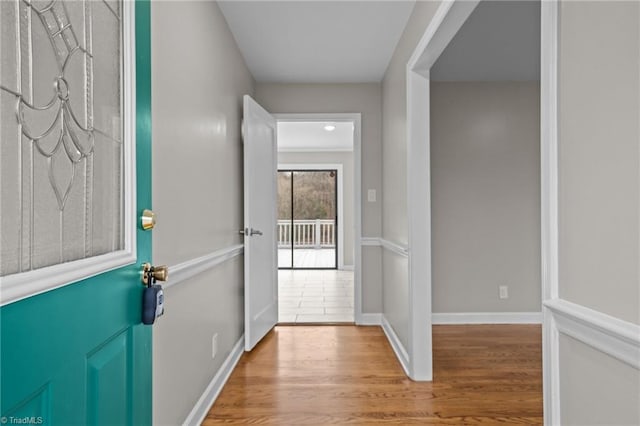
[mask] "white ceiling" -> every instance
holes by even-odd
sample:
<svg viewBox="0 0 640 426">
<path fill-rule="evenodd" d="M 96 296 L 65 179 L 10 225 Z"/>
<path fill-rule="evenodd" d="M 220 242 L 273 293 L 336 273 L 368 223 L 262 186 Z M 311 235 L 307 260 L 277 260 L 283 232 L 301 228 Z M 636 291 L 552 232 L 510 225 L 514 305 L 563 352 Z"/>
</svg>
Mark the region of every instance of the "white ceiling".
<svg viewBox="0 0 640 426">
<path fill-rule="evenodd" d="M 380 82 L 383 77 L 394 50 L 412 11 L 415 1 L 394 0 L 390 1 L 220 1 L 219 5 L 252 74 L 257 82 L 316 83 Z"/>
<path fill-rule="evenodd" d="M 431 69 L 431 79 L 437 81 L 534 81 L 540 79 L 540 1 L 481 1 Z"/>
<path fill-rule="evenodd" d="M 278 150 L 282 152 L 291 151 L 301 152 L 310 151 L 353 151 L 353 123 L 349 122 L 281 122 L 279 121 L 277 125 L 278 139 Z M 328 124 L 335 125 L 335 130 L 329 132 L 323 128 Z"/>
</svg>

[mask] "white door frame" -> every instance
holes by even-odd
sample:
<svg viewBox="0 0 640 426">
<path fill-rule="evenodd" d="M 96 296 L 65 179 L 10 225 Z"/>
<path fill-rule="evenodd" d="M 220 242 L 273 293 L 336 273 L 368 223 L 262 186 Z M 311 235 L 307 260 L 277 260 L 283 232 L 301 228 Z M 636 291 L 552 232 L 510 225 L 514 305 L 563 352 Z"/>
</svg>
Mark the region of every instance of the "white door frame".
<svg viewBox="0 0 640 426">
<path fill-rule="evenodd" d="M 278 163 L 278 170 L 307 170 L 311 171 L 316 170 L 336 170 L 337 172 L 336 195 L 338 200 L 337 207 L 338 228 L 337 243 L 338 250 L 337 269 L 342 270 L 344 269 L 344 212 L 344 192 L 343 169 L 343 165 L 338 163 Z"/>
<path fill-rule="evenodd" d="M 540 77 L 541 99 L 541 242 L 543 334 L 543 409 L 545 425 L 560 425 L 560 413 L 559 340 L 559 332 L 554 315 L 546 304 L 559 298 L 558 283 L 559 276 L 558 241 L 558 142 L 557 115 L 558 95 L 557 91 L 558 11 L 558 2 L 546 0 L 541 2 L 541 73 Z"/>
<path fill-rule="evenodd" d="M 361 159 L 361 113 L 282 113 L 280 114 L 273 114 L 277 122 L 324 122 L 328 121 L 337 122 L 351 122 L 354 126 L 353 161 L 354 177 L 353 175 L 354 197 L 353 203 L 354 213 L 354 316 L 356 324 L 363 324 L 362 298 L 362 205 L 361 170 L 362 166 Z"/>
<path fill-rule="evenodd" d="M 432 308 L 431 252 L 430 135 L 429 75 L 431 67 L 480 1 L 454 0 L 440 6 L 407 64 L 408 179 L 409 251 L 410 360 L 412 377 L 417 380 L 432 380 L 432 344 L 431 340 Z M 557 3 L 552 1 L 542 1 L 541 82 L 541 199 L 542 295 L 543 302 L 557 298 L 557 226 L 557 153 L 556 102 Z M 557 330 L 551 325 L 552 319 L 545 307 L 543 322 L 544 415 L 546 424 L 556 424 L 558 413 L 557 406 L 551 407 L 552 396 L 557 399 L 558 388 L 557 377 Z M 556 367 L 555 381 L 549 370 Z"/>
<path fill-rule="evenodd" d="M 543 0 L 541 4 L 540 144 L 541 166 L 541 287 L 543 318 L 542 336 L 543 372 L 543 404 L 545 425 L 561 425 L 559 339 L 562 333 L 636 368 L 640 368 L 638 326 L 562 299 L 559 293 L 558 111 L 559 0 Z M 429 83 L 429 69 L 459 29 L 478 1 L 453 0 L 440 6 L 407 65 L 408 169 L 409 254 L 422 262 L 409 263 L 410 331 L 410 359 L 414 374 L 428 379 L 432 378 L 431 329 L 431 273 L 430 234 Z M 429 360 L 414 365 L 413 359 Z"/>
<path fill-rule="evenodd" d="M 430 131 L 430 112 L 429 73 L 432 66 L 478 4 L 480 0 L 456 0 L 442 3 L 439 7 L 408 62 L 406 70 L 407 92 L 407 186 L 408 220 L 409 340 L 408 345 L 409 375 L 413 380 L 431 381 L 433 377 L 432 352 L 432 305 L 431 250 Z"/>
</svg>

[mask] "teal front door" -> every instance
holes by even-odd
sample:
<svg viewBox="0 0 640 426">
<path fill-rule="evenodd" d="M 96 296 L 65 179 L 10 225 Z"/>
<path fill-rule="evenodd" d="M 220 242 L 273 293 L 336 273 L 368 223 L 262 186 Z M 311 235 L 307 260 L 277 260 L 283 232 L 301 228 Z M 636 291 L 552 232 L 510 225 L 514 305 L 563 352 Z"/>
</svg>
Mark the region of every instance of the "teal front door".
<svg viewBox="0 0 640 426">
<path fill-rule="evenodd" d="M 150 5 L 148 1 L 37 1 L 9 0 L 1 2 L 0 143 L 0 183 L 2 199 L 0 206 L 1 255 L 0 260 L 0 420 L 1 424 L 102 425 L 151 425 L 152 377 L 152 327 L 141 324 L 142 293 L 141 264 L 151 260 L 151 231 L 140 228 L 141 211 L 151 208 L 151 130 Z"/>
</svg>

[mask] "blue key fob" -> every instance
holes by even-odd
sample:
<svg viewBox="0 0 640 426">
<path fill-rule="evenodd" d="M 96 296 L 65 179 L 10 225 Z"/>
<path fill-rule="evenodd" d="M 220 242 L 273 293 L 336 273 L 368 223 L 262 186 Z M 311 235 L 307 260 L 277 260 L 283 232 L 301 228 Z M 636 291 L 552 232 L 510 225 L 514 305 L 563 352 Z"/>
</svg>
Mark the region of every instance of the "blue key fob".
<svg viewBox="0 0 640 426">
<path fill-rule="evenodd" d="M 164 313 L 164 296 L 162 287 L 159 285 L 153 285 L 144 289 L 143 298 L 142 320 L 143 324 L 152 325 L 156 319 Z"/>
</svg>

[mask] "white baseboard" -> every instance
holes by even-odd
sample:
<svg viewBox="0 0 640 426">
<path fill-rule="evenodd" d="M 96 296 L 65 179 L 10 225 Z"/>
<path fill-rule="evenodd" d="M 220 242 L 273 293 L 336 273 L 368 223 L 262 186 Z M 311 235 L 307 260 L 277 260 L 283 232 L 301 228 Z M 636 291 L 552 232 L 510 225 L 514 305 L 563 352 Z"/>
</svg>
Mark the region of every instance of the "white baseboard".
<svg viewBox="0 0 640 426">
<path fill-rule="evenodd" d="M 352 271 L 355 269 L 354 265 L 343 265 L 343 267 L 339 269 L 341 270 Z"/>
<path fill-rule="evenodd" d="M 378 313 L 362 313 L 359 318 L 356 322 L 357 325 L 364 326 L 380 326 L 382 323 L 382 314 Z"/>
<path fill-rule="evenodd" d="M 396 355 L 406 375 L 410 378 L 409 358 L 408 353 L 390 324 L 383 313 L 381 316 L 382 327 L 384 332 Z"/>
<path fill-rule="evenodd" d="M 436 325 L 455 324 L 542 324 L 542 312 L 501 312 L 489 313 L 472 313 L 432 313 L 432 324 Z"/>
<path fill-rule="evenodd" d="M 230 353 L 189 414 L 183 423 L 183 426 L 198 426 L 202 423 L 211 407 L 219 395 L 233 370 L 244 352 L 244 335 L 242 335 L 233 348 Z"/>
</svg>

